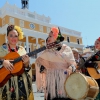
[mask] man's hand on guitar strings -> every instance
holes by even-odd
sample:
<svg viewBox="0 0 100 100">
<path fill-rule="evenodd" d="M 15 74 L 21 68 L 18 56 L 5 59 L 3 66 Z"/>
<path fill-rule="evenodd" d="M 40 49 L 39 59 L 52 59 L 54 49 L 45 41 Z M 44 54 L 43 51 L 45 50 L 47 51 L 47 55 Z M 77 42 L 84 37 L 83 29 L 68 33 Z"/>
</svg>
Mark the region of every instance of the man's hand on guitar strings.
<svg viewBox="0 0 100 100">
<path fill-rule="evenodd" d="M 4 60 L 3 63 L 3 65 L 7 70 L 12 71 L 14 68 L 12 63 L 10 63 L 14 60 Z"/>
</svg>

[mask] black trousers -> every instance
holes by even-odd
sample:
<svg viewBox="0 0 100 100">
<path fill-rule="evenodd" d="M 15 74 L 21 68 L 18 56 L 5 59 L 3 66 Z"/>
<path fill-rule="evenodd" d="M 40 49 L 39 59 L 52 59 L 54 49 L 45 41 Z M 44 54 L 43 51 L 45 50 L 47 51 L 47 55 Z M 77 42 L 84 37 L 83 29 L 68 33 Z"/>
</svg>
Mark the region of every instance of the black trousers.
<svg viewBox="0 0 100 100">
<path fill-rule="evenodd" d="M 73 99 L 65 98 L 55 98 L 53 99 L 51 100 L 71 100 Z"/>
</svg>

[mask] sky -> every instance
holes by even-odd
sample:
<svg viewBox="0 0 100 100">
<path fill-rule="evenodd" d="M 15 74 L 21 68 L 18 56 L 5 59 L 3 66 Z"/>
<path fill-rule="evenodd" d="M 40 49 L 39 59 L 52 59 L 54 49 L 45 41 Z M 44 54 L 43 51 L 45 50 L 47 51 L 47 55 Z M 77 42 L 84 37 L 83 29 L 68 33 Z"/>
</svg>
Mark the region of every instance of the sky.
<svg viewBox="0 0 100 100">
<path fill-rule="evenodd" d="M 56 25 L 81 32 L 81 34 L 83 41 L 83 45 L 85 46 L 90 45 L 94 45 L 95 40 L 100 36 L 100 0 L 29 0 L 29 10 L 30 12 L 34 12 L 34 11 L 41 15 L 43 15 L 43 14 L 48 17 L 48 15 L 51 19 L 51 23 Z M 7 2 L 12 5 L 15 4 L 20 8 L 21 8 L 21 0 L 3 0 L 1 1 L 0 2 L 0 8 Z"/>
</svg>

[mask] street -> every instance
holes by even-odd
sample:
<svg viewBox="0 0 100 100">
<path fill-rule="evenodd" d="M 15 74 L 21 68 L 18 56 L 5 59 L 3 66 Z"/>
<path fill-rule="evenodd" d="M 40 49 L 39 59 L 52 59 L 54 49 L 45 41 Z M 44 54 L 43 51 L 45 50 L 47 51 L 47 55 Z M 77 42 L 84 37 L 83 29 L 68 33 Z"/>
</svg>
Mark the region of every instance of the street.
<svg viewBox="0 0 100 100">
<path fill-rule="evenodd" d="M 34 95 L 34 100 L 44 100 L 44 93 L 37 93 L 37 89 L 35 83 L 32 84 Z"/>
</svg>

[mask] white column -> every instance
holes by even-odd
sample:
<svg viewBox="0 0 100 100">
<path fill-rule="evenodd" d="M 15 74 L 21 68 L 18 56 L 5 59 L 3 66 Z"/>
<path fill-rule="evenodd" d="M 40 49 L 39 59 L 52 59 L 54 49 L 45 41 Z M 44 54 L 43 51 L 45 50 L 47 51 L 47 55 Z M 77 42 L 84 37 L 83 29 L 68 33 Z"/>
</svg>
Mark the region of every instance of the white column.
<svg viewBox="0 0 100 100">
<path fill-rule="evenodd" d="M 21 45 L 21 42 L 20 42 L 17 44 Z"/>
<path fill-rule="evenodd" d="M 44 46 L 46 46 L 46 41 L 45 39 Z"/>
<path fill-rule="evenodd" d="M 32 43 L 28 44 L 31 46 L 29 46 L 30 48 L 30 53 L 32 50 Z"/>
<path fill-rule="evenodd" d="M 22 42 L 20 42 L 20 46 L 22 46 Z"/>
<path fill-rule="evenodd" d="M 7 35 L 5 35 L 5 41 L 7 44 Z"/>
<path fill-rule="evenodd" d="M 24 46 L 24 48 L 26 48 L 26 44 L 27 43 L 23 42 Z"/>
<path fill-rule="evenodd" d="M 40 46 L 41 45 L 37 44 L 37 48 L 40 48 Z"/>
<path fill-rule="evenodd" d="M 29 47 L 28 36 L 26 36 L 26 50 L 29 54 Z"/>
</svg>

